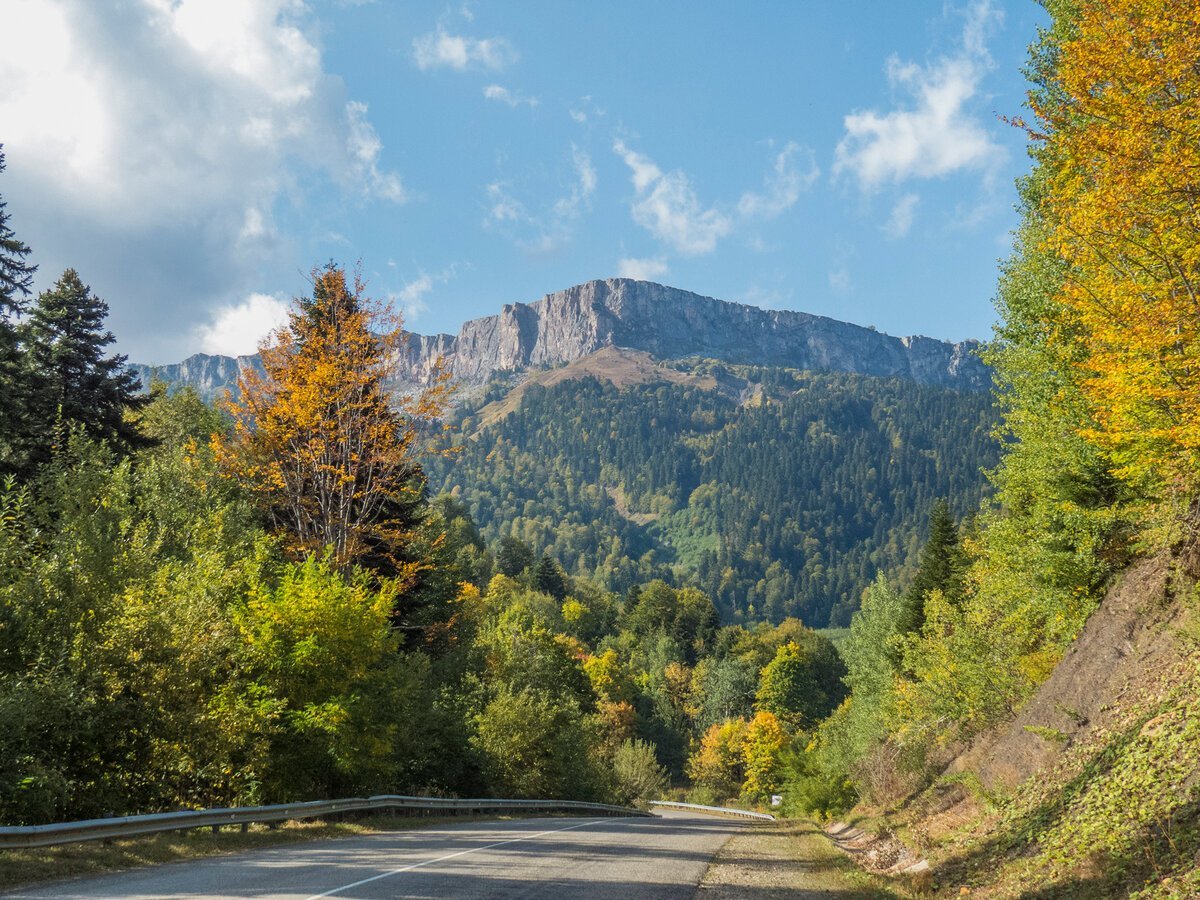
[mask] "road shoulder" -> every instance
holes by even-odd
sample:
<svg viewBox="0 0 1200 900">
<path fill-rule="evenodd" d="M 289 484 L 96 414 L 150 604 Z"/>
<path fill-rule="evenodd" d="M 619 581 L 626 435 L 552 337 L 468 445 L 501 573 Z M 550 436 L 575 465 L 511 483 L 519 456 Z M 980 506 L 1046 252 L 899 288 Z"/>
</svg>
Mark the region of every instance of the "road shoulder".
<svg viewBox="0 0 1200 900">
<path fill-rule="evenodd" d="M 800 820 L 785 820 L 772 823 L 756 824 L 734 834 L 714 857 L 697 890 L 696 900 L 755 900 L 759 898 L 819 898 L 836 896 L 840 900 L 873 900 L 896 897 L 878 878 L 863 871 L 845 854 L 831 843 L 814 823 Z"/>
</svg>

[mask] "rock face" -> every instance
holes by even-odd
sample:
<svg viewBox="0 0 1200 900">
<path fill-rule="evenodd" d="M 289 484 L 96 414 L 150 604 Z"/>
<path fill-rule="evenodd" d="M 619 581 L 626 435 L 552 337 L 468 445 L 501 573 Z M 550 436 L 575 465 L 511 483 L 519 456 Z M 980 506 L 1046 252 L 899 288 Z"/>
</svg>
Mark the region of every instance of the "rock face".
<svg viewBox="0 0 1200 900">
<path fill-rule="evenodd" d="M 200 353 L 192 356 L 179 363 L 157 366 L 134 364 L 129 365 L 140 378 L 144 388 L 148 389 L 153 381 L 161 381 L 171 386 L 190 386 L 206 399 L 211 400 L 219 396 L 227 389 L 235 389 L 241 372 L 246 369 L 262 370 L 258 355 L 232 357 Z"/>
<path fill-rule="evenodd" d="M 911 378 L 917 382 L 981 391 L 990 387 L 990 372 L 975 354 L 978 341 L 951 343 L 923 337 L 895 338 L 867 328 L 801 312 L 768 310 L 719 300 L 652 283 L 623 279 L 595 280 L 549 295 L 534 303 L 506 305 L 499 314 L 466 322 L 457 337 L 443 335 L 411 341 L 406 380 L 418 385 L 428 374 L 432 352 L 441 353 L 457 379 L 467 384 L 481 384 L 494 372 L 553 366 L 577 360 L 608 345 L 648 352 L 658 359 L 702 357 L 741 363 Z"/>
<path fill-rule="evenodd" d="M 951 343 L 924 337 L 897 338 L 867 328 L 801 312 L 771 310 L 723 301 L 648 282 L 625 279 L 594 280 L 547 296 L 535 302 L 505 305 L 499 314 L 465 322 L 458 335 L 412 335 L 401 359 L 400 379 L 407 388 L 428 384 L 437 360 L 441 357 L 460 384 L 482 385 L 492 374 L 567 364 L 610 345 L 646 352 L 659 359 L 702 357 L 737 363 L 908 378 L 920 383 L 973 391 L 990 387 L 990 372 L 975 353 L 978 341 Z M 191 384 L 203 393 L 221 389 L 223 373 L 235 380 L 239 367 L 253 364 L 254 357 L 231 358 L 200 356 L 157 370 L 162 379 Z"/>
</svg>

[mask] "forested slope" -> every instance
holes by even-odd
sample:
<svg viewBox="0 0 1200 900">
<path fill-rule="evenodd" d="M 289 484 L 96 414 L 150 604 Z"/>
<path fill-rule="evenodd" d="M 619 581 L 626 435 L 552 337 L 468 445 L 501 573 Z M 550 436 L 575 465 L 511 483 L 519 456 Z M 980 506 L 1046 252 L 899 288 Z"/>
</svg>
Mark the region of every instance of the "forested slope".
<svg viewBox="0 0 1200 900">
<path fill-rule="evenodd" d="M 652 576 L 696 584 L 712 596 L 727 621 L 801 617 L 806 623 L 844 625 L 878 571 L 907 574 L 913 567 L 934 500 L 947 496 L 959 517 L 977 509 L 986 488 L 981 470 L 997 462 L 992 397 L 915 384 L 908 380 L 695 362 L 671 364 L 673 378 L 616 386 L 617 372 L 522 386 L 519 403 L 503 403 L 508 389 L 497 383 L 481 400 L 461 406 L 454 424 L 461 450 L 453 459 L 431 465 L 431 484 L 463 500 L 489 541 L 509 535 L 552 554 L 570 573 L 595 577 L 612 589 L 623 590 Z M 496 418 L 495 409 L 502 403 L 509 414 Z"/>
</svg>

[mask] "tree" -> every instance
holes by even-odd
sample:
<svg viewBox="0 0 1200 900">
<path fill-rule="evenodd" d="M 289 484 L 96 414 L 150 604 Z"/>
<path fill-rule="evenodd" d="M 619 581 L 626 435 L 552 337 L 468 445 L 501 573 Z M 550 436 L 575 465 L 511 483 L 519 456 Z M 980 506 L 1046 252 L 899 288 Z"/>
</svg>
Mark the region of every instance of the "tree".
<svg viewBox="0 0 1200 900">
<path fill-rule="evenodd" d="M 493 790 L 500 796 L 537 798 L 542 797 L 586 799 L 594 796 L 597 774 L 592 762 L 592 738 L 577 704 L 569 699 L 559 698 L 532 687 L 515 691 L 506 688 L 498 693 L 477 716 L 472 744 L 483 756 L 484 768 Z"/>
<path fill-rule="evenodd" d="M 41 293 L 18 333 L 26 355 L 29 415 L 27 456 L 32 464 L 44 462 L 50 451 L 54 430 L 78 424 L 91 439 L 106 441 L 116 449 L 127 451 L 144 443 L 143 439 L 126 414 L 147 404 L 137 377 L 127 366 L 125 355 L 105 356 L 105 349 L 115 341 L 113 334 L 104 328 L 109 308 L 72 269 L 67 269 L 51 289 Z"/>
<path fill-rule="evenodd" d="M 929 537 L 922 550 L 918 570 L 913 582 L 904 594 L 905 611 L 900 626 L 901 633 L 919 632 L 925 620 L 924 606 L 926 597 L 934 590 L 940 590 L 945 597 L 960 597 L 963 589 L 963 577 L 968 563 L 960 543 L 958 531 L 946 501 L 940 498 L 935 504 L 929 518 Z"/>
<path fill-rule="evenodd" d="M 759 711 L 746 729 L 743 753 L 745 764 L 745 777 L 742 789 L 743 795 L 758 801 L 766 800 L 779 789 L 782 777 L 781 766 L 781 757 L 790 742 L 788 736 L 778 718 L 770 712 Z"/>
<path fill-rule="evenodd" d="M 534 555 L 532 548 L 521 540 L 511 536 L 506 536 L 501 539 L 497 556 L 497 567 L 500 573 L 511 578 L 519 576 L 533 565 Z"/>
<path fill-rule="evenodd" d="M 24 259 L 31 253 L 30 248 L 16 237 L 9 224 L 10 216 L 6 209 L 6 202 L 0 194 L 0 317 L 5 319 L 24 310 L 24 298 L 29 296 L 37 266 L 28 264 Z M 0 174 L 5 170 L 4 144 L 0 144 Z"/>
<path fill-rule="evenodd" d="M 37 267 L 26 262 L 31 249 L 16 237 L 9 224 L 10 216 L 6 209 L 6 202 L 0 194 L 0 396 L 4 396 L 4 402 L 0 404 L 0 470 L 13 468 L 13 446 L 28 420 L 27 402 L 29 394 L 20 370 L 18 342 L 13 318 L 25 310 L 25 299 L 31 293 L 32 279 Z M 0 144 L 0 174 L 6 169 L 2 144 Z"/>
<path fill-rule="evenodd" d="M 761 672 L 756 697 L 756 710 L 772 713 L 791 731 L 810 728 L 831 711 L 842 699 L 840 680 L 845 671 L 830 643 L 814 634 L 815 640 L 805 641 L 805 645 L 792 641 L 780 647 L 774 658 Z"/>
<path fill-rule="evenodd" d="M 561 603 L 566 597 L 568 588 L 566 577 L 561 568 L 555 560 L 544 552 L 534 571 L 534 587 L 538 590 L 549 595 Z"/>
<path fill-rule="evenodd" d="M 1118 473 L 1130 484 L 1150 487 L 1157 493 L 1178 491 L 1190 500 L 1200 482 L 1200 221 L 1195 214 L 1200 188 L 1200 73 L 1195 50 L 1200 43 L 1200 16 L 1189 0 L 1090 0 L 1077 6 L 1058 44 L 1053 88 L 1032 94 L 1047 179 L 1039 207 L 1049 226 L 1045 245 L 1068 263 L 1058 300 L 1070 324 L 1055 339 L 1082 345 L 1081 382 L 1096 421 L 1087 437 L 1112 454 Z"/>
<path fill-rule="evenodd" d="M 718 800 L 738 796 L 745 776 L 745 757 L 744 750 L 748 723 L 741 719 L 734 719 L 710 727 L 702 736 L 699 748 L 688 760 L 687 773 L 694 783 L 712 791 Z"/>
<path fill-rule="evenodd" d="M 231 438 L 217 440 L 220 456 L 231 475 L 246 480 L 260 498 L 276 531 L 284 535 L 291 550 L 298 555 L 321 554 L 329 547 L 334 565 L 344 570 L 359 564 L 385 577 L 416 578 L 422 564 L 405 553 L 423 511 L 424 481 L 418 454 L 423 434 L 440 415 L 446 392 L 444 378 L 423 394 L 402 399 L 394 409 L 386 390 L 404 337 L 399 318 L 365 296 L 365 286 L 357 276 L 349 283 L 344 270 L 331 264 L 313 272 L 313 296 L 297 300 L 286 326 L 261 348 L 263 374 L 247 370 L 239 380 L 240 398 L 227 403 L 235 421 Z"/>
<path fill-rule="evenodd" d="M 668 780 L 666 770 L 657 762 L 654 745 L 638 739 L 624 741 L 614 755 L 612 763 L 613 774 L 616 784 L 614 802 L 624 805 L 643 803 L 661 798 L 667 786 Z"/>
</svg>

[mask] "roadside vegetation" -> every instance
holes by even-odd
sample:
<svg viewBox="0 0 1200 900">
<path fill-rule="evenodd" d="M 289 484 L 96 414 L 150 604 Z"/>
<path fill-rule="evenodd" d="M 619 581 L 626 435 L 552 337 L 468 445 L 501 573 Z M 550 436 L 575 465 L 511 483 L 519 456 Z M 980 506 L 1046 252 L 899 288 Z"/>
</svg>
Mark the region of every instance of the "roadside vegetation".
<svg viewBox="0 0 1200 900">
<path fill-rule="evenodd" d="M 210 407 L 189 391 L 139 390 L 120 357 L 109 355 L 105 304 L 71 270 L 39 298 L 28 297 L 32 266 L 5 218 L 4 242 L 5 429 L 0 438 L 0 818 L 9 825 L 186 808 L 267 803 L 383 792 L 590 799 L 642 804 L 692 774 L 702 797 L 764 802 L 779 789 L 780 762 L 795 733 L 825 717 L 842 700 L 844 668 L 830 641 L 798 622 L 722 627 L 713 600 L 700 590 L 651 581 L 617 595 L 564 572 L 557 560 L 510 536 L 489 549 L 460 503 L 428 492 L 424 466 L 449 451 L 443 421 L 446 381 L 397 403 L 387 392 L 402 324 L 368 296 L 364 284 L 333 264 L 313 271 L 311 295 L 296 299 L 289 322 L 263 348 L 261 369 L 245 373 L 237 396 Z"/>
<path fill-rule="evenodd" d="M 851 693 L 790 761 L 784 791 L 794 811 L 875 819 L 875 828 L 894 828 L 934 859 L 949 880 L 995 897 L 1195 896 L 1200 835 L 1196 779 L 1200 763 L 1193 609 L 1197 601 L 1197 430 L 1200 219 L 1196 217 L 1200 144 L 1200 18 L 1194 5 L 1170 0 L 1049 0 L 1052 24 L 1032 46 L 1028 69 L 1032 118 L 1013 122 L 1028 132 L 1034 171 L 1019 184 L 1023 221 L 999 281 L 1000 326 L 986 356 L 996 371 L 1005 453 L 990 476 L 995 500 L 965 525 L 938 513 L 917 577 L 906 584 L 882 575 L 866 594 L 841 649 Z M 1076 641 L 1101 600 L 1119 610 Z M 1075 651 L 1071 672 L 1094 687 L 1052 678 L 1061 660 Z M 1001 761 L 987 755 L 1018 747 L 1015 727 L 1032 749 Z M 1106 677 L 1113 669 L 1127 673 L 1119 685 Z"/>
</svg>

